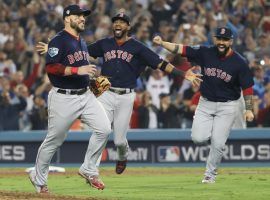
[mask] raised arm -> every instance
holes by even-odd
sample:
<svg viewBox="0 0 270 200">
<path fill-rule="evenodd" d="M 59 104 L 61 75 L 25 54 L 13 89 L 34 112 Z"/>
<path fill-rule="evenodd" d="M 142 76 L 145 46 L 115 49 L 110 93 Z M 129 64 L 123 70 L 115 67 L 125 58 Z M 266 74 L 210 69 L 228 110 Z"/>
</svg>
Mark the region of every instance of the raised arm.
<svg viewBox="0 0 270 200">
<path fill-rule="evenodd" d="M 183 45 L 181 44 L 172 43 L 161 40 L 163 39 L 159 36 L 155 36 L 153 39 L 153 41 L 154 43 L 163 47 L 169 51 L 176 54 L 182 54 L 183 52 Z"/>
</svg>

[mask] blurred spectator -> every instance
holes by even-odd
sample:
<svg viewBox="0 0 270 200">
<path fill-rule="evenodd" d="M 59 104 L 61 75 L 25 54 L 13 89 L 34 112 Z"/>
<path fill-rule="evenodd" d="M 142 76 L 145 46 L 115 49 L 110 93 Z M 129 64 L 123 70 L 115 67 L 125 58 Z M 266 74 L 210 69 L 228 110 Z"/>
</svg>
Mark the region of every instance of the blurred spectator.
<svg viewBox="0 0 270 200">
<path fill-rule="evenodd" d="M 180 126 L 179 112 L 176 106 L 172 104 L 170 95 L 165 93 L 161 93 L 160 96 L 160 108 L 158 112 L 158 128 L 179 128 Z"/>
<path fill-rule="evenodd" d="M 181 118 L 181 128 L 191 128 L 193 120 L 193 116 L 194 116 L 195 109 L 192 109 L 191 104 L 192 99 L 196 92 L 198 92 L 199 88 L 195 86 L 192 86 L 192 87 L 184 91 L 183 98 L 181 102 L 180 100 L 180 104 L 178 103 L 179 110 Z"/>
<path fill-rule="evenodd" d="M 254 84 L 253 88 L 254 92 L 254 95 L 258 96 L 258 97 L 261 101 L 260 105 L 259 106 L 260 109 L 264 107 L 264 101 L 263 99 L 265 91 L 265 85 L 268 84 L 268 80 L 265 79 L 265 75 L 262 66 L 259 65 L 253 68 L 254 78 Z"/>
<path fill-rule="evenodd" d="M 151 96 L 149 92 L 145 91 L 142 95 L 141 105 L 138 108 L 138 117 L 139 127 L 137 128 L 151 128 L 149 129 L 157 128 L 158 126 L 157 116 L 158 110 L 156 106 L 152 104 L 152 100 Z"/>
<path fill-rule="evenodd" d="M 160 94 L 163 93 L 169 94 L 170 90 L 170 87 L 171 83 L 168 77 L 169 76 L 164 75 L 164 73 L 160 70 L 153 70 L 146 84 L 146 88 L 149 92 L 152 98 L 152 103 L 158 108 L 160 108 Z"/>
<path fill-rule="evenodd" d="M 137 92 L 136 90 L 136 94 L 134 102 L 133 109 L 130 122 L 130 128 L 139 128 L 139 122 L 138 109 L 141 104 L 143 91 L 142 90 L 138 90 Z"/>
<path fill-rule="evenodd" d="M 10 59 L 8 59 L 7 54 L 0 50 L 0 73 L 1 71 L 4 75 L 9 76 L 13 75 L 16 71 L 16 66 L 12 60 Z"/>
<path fill-rule="evenodd" d="M 19 130 L 19 122 L 20 112 L 23 111 L 26 107 L 26 102 L 24 98 L 20 96 L 18 96 L 18 102 L 14 103 L 12 103 L 10 95 L 10 93 L 6 91 L 7 92 L 2 92 L 0 96 L 0 114 L 1 112 L 0 119 L 0 130 L 4 131 L 9 130 Z"/>
<path fill-rule="evenodd" d="M 267 90 L 265 94 L 264 95 L 265 106 L 264 108 L 259 110 L 257 119 L 257 123 L 259 127 L 270 127 L 270 90 Z"/>
<path fill-rule="evenodd" d="M 35 91 L 35 96 L 42 96 L 43 100 L 44 98 L 46 103 L 47 103 L 47 99 L 49 92 L 52 87 L 52 86 L 49 80 L 47 75 L 45 74 L 42 79 L 42 83 L 41 81 L 40 85 L 38 85 Z"/>
<path fill-rule="evenodd" d="M 24 131 L 28 131 L 31 130 L 31 124 L 29 118 L 29 112 L 32 110 L 33 106 L 33 97 L 30 93 L 27 87 L 23 84 L 18 84 L 14 89 L 18 95 L 22 98 L 23 98 L 26 103 L 26 105 L 25 109 L 21 110 L 19 120 L 19 129 Z"/>
<path fill-rule="evenodd" d="M 34 105 L 30 113 L 29 114 L 30 121 L 32 126 L 32 130 L 43 130 L 47 129 L 48 125 L 47 124 L 48 117 L 46 104 L 44 99 L 40 96 L 35 96 L 33 100 L 34 100 Z"/>
</svg>

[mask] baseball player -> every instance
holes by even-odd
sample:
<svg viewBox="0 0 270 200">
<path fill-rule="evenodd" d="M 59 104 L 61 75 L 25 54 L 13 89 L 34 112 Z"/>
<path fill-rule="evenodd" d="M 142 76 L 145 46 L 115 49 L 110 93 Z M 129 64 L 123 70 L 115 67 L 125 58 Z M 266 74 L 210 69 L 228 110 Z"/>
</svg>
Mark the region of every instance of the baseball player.
<svg viewBox="0 0 270 200">
<path fill-rule="evenodd" d="M 85 122 L 93 131 L 85 157 L 84 162 L 80 168 L 79 173 L 93 187 L 99 189 L 104 189 L 104 184 L 99 178 L 99 173 L 95 164 L 105 146 L 106 142 L 98 142 L 101 141 L 107 141 L 109 135 L 111 131 L 110 123 L 105 111 L 92 92 L 88 88 L 90 76 L 94 75 L 96 71 L 95 65 L 89 65 L 89 57 L 86 42 L 80 37 L 79 33 L 83 31 L 85 26 L 85 17 L 90 14 L 90 10 L 83 10 L 77 5 L 68 5 L 63 12 L 63 17 L 65 28 L 54 36 L 48 46 L 48 51 L 46 57 L 46 71 L 53 86 L 48 96 L 48 133 L 45 139 L 39 148 L 36 160 L 35 169 L 29 175 L 30 180 L 38 193 L 49 193 L 47 185 L 48 171 L 50 162 L 55 152 L 62 144 L 67 135 L 68 130 L 75 120 L 79 118 Z"/>
<path fill-rule="evenodd" d="M 130 23 L 130 19 L 125 13 L 120 13 L 112 18 L 113 26 L 113 31 L 114 37 L 107 38 L 99 40 L 92 44 L 88 45 L 88 49 L 89 55 L 95 58 L 99 57 L 103 57 L 103 63 L 101 67 L 101 75 L 109 77 L 111 84 L 109 91 L 105 91 L 98 99 L 102 104 L 111 123 L 114 134 L 114 144 L 116 145 L 118 154 L 118 159 L 115 170 L 117 174 L 122 174 L 126 167 L 128 154 L 128 142 L 126 138 L 134 102 L 135 96 L 134 88 L 136 87 L 136 81 L 139 75 L 145 70 L 146 66 L 149 66 L 154 69 L 159 69 L 168 73 L 183 76 L 194 84 L 199 84 L 201 75 L 193 73 L 191 69 L 186 72 L 181 71 L 173 67 L 173 65 L 162 59 L 155 53 L 140 42 L 133 38 L 128 37 L 128 33 L 131 28 Z"/>
<path fill-rule="evenodd" d="M 106 111 L 108 117 L 111 123 L 114 134 L 114 144 L 116 145 L 118 154 L 118 159 L 115 170 L 117 174 L 121 174 L 125 170 L 128 156 L 128 142 L 126 138 L 134 102 L 135 96 L 134 88 L 136 87 L 136 81 L 141 72 L 145 70 L 146 66 L 149 66 L 154 69 L 158 69 L 177 75 L 181 75 L 195 84 L 199 84 L 200 80 L 199 75 L 194 74 L 191 70 L 185 73 L 176 69 L 169 63 L 162 59 L 156 54 L 140 42 L 133 38 L 128 37 L 128 33 L 131 28 L 130 23 L 130 18 L 124 13 L 120 13 L 112 18 L 113 25 L 112 25 L 114 37 L 106 38 L 98 41 L 88 46 L 89 55 L 95 58 L 98 57 L 103 57 L 104 62 L 101 69 L 101 74 L 110 78 L 111 86 L 109 91 L 103 93 L 98 99 L 102 104 Z"/>
<path fill-rule="evenodd" d="M 201 46 L 185 46 L 181 44 L 176 44 L 163 41 L 158 36 L 153 39 L 155 43 L 160 45 L 172 52 L 180 54 L 187 57 L 191 61 L 201 66 L 201 70 L 203 75 L 203 81 L 201 84 L 200 89 L 201 95 L 198 106 L 196 109 L 193 123 L 191 136 L 194 143 L 200 144 L 205 143 L 209 140 L 211 141 L 210 151 L 207 161 L 205 175 L 201 183 L 215 183 L 215 179 L 217 174 L 217 169 L 221 161 L 224 147 L 234 121 L 237 115 L 241 90 L 242 89 L 245 102 L 245 107 L 244 118 L 248 121 L 252 121 L 254 117 L 252 109 L 253 81 L 252 75 L 246 60 L 240 55 L 232 49 L 233 37 L 232 31 L 226 27 L 221 27 L 216 29 L 216 32 L 214 36 L 214 46 L 209 47 Z"/>
</svg>

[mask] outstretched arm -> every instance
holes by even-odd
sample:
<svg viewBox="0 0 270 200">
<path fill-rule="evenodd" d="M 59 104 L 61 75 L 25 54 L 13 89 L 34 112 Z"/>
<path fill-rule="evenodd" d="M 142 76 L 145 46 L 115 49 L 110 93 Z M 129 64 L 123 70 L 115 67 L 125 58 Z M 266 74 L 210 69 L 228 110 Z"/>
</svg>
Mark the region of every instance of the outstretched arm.
<svg viewBox="0 0 270 200">
<path fill-rule="evenodd" d="M 166 61 L 162 61 L 158 66 L 159 69 L 170 74 L 172 74 L 176 76 L 181 76 L 188 80 L 193 84 L 191 85 L 199 86 L 202 81 L 201 76 L 202 76 L 201 74 L 197 74 L 192 71 L 196 69 L 196 67 L 192 67 L 192 68 L 185 72 L 176 68 L 170 63 L 169 63 Z"/>
<path fill-rule="evenodd" d="M 155 36 L 153 39 L 153 41 L 154 43 L 163 47 L 169 51 L 176 54 L 182 54 L 183 52 L 183 44 L 170 43 L 170 42 L 163 41 L 161 37 L 159 36 Z"/>
</svg>

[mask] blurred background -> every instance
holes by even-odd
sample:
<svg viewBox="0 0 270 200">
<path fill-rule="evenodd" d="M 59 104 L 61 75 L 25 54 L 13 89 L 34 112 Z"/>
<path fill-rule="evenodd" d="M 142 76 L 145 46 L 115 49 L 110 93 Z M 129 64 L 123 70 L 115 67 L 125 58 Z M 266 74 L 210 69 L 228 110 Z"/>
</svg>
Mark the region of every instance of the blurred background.
<svg viewBox="0 0 270 200">
<path fill-rule="evenodd" d="M 212 34 L 217 26 L 226 26 L 232 29 L 234 34 L 234 44 L 233 48 L 246 57 L 253 74 L 255 83 L 254 88 L 254 104 L 255 120 L 246 126 L 251 127 L 270 127 L 270 1 L 265 0 L 131 0 L 98 0 L 94 12 L 87 18 L 86 29 L 82 34 L 87 43 L 91 43 L 99 39 L 112 35 L 111 26 L 111 17 L 122 10 L 131 17 L 132 30 L 129 35 L 139 40 L 154 51 L 180 69 L 186 70 L 192 66 L 186 59 L 172 54 L 158 46 L 153 45 L 152 39 L 155 35 L 159 35 L 167 41 L 192 45 L 212 45 Z M 11 130 L 27 131 L 32 130 L 47 130 L 47 94 L 51 87 L 44 70 L 45 56 L 38 54 L 35 50 L 35 46 L 39 41 L 46 42 L 63 28 L 62 16 L 63 8 L 69 4 L 76 3 L 85 8 L 91 8 L 94 1 L 79 0 L 75 1 L 67 0 L 0 0 L 0 7 L 0 131 Z M 175 78 L 161 72 L 147 69 L 137 81 L 138 85 L 136 89 L 137 94 L 134 106 L 130 127 L 151 129 L 160 128 L 191 128 L 193 116 L 199 97 L 199 88 L 192 87 L 190 83 L 179 77 Z M 71 130 L 86 130 L 86 126 L 78 120 L 72 126 Z M 99 67 L 103 60 L 92 60 Z"/>
</svg>

